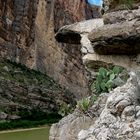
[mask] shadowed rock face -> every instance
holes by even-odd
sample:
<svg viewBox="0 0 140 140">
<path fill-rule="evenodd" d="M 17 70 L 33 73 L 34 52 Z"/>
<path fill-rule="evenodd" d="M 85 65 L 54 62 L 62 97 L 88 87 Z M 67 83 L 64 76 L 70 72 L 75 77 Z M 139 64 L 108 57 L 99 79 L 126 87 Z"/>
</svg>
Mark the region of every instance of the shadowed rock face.
<svg viewBox="0 0 140 140">
<path fill-rule="evenodd" d="M 91 12 L 91 8 L 85 1 L 77 0 L 70 1 L 68 0 L 62 1 L 64 0 L 5 0 L 1 0 L 0 3 L 0 56 L 24 64 L 28 67 L 36 69 L 42 72 L 47 74 L 52 77 L 62 85 L 66 87 L 79 96 L 81 91 L 84 92 L 80 94 L 86 94 L 88 90 L 87 87 L 87 81 L 85 75 L 85 71 L 83 67 L 81 59 L 80 46 L 76 47 L 74 46 L 72 50 L 68 48 L 72 45 L 66 44 L 58 44 L 55 40 L 54 36 L 56 31 L 61 27 L 67 24 L 69 24 L 86 19 L 91 18 L 93 13 Z"/>
<path fill-rule="evenodd" d="M 80 45 L 63 44 L 61 43 L 56 42 L 55 37 L 55 32 L 61 27 L 67 24 L 70 24 L 78 21 L 83 20 L 86 18 L 85 11 L 85 6 L 87 6 L 87 4 L 83 1 L 79 1 L 75 0 L 71 1 L 67 0 L 66 1 L 58 0 L 47 2 L 44 0 L 40 0 L 38 6 L 38 10 L 36 20 L 36 35 L 35 39 L 37 47 L 36 60 L 36 68 L 41 71 L 46 73 L 52 77 L 62 85 L 69 89 L 74 93 L 75 93 L 77 97 L 85 96 L 86 95 L 88 91 L 87 80 L 85 74 L 85 70 L 82 64 L 81 57 L 80 49 Z M 69 49 L 72 48 L 74 49 Z"/>
<path fill-rule="evenodd" d="M 67 33 L 67 30 L 64 34 L 63 32 L 57 34 L 55 38 L 57 38 L 55 39 L 59 41 L 58 42 L 68 43 L 71 44 L 75 44 L 79 45 L 80 43 L 81 38 L 80 34 L 72 31 L 68 31 Z"/>
<path fill-rule="evenodd" d="M 59 29 L 60 30 L 56 33 L 55 37 L 58 42 L 60 42 L 72 44 L 80 44 L 81 42 L 82 36 L 89 34 L 93 29 L 103 26 L 103 20 L 102 18 L 98 18 L 98 19 L 87 20 L 85 21 L 74 23 L 76 24 L 67 25 Z"/>
<path fill-rule="evenodd" d="M 3 57 L 5 57 L 18 62 L 24 63 L 28 60 L 32 66 L 33 56 L 34 56 L 33 52 L 34 48 L 33 44 L 35 35 L 35 29 L 34 31 L 35 25 L 35 19 L 37 12 L 37 0 L 30 1 L 30 0 L 6 0 L 1 0 L 0 3 L 0 55 Z"/>
</svg>

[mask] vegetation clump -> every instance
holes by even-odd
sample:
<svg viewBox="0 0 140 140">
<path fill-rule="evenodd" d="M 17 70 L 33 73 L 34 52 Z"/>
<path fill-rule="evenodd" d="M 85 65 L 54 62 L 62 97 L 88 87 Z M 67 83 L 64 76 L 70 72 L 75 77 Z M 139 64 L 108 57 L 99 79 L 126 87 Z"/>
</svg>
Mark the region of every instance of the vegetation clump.
<svg viewBox="0 0 140 140">
<path fill-rule="evenodd" d="M 118 86 L 122 85 L 127 81 L 128 77 L 129 77 L 127 72 L 124 68 L 116 66 L 115 66 L 111 69 L 107 69 L 102 67 L 100 68 L 95 81 L 93 81 L 92 85 L 91 83 L 91 88 L 92 92 L 99 94 L 105 92 L 110 92 L 110 91 Z"/>
<path fill-rule="evenodd" d="M 27 68 L 27 67 L 21 64 L 18 64 L 14 62 L 12 62 L 8 60 L 0 59 L 0 80 L 3 79 L 8 80 L 21 84 L 28 85 L 32 85 L 46 87 L 47 89 L 54 90 L 59 90 L 61 89 L 60 85 L 57 84 L 53 79 L 48 76 L 47 75 L 35 70 Z"/>
</svg>

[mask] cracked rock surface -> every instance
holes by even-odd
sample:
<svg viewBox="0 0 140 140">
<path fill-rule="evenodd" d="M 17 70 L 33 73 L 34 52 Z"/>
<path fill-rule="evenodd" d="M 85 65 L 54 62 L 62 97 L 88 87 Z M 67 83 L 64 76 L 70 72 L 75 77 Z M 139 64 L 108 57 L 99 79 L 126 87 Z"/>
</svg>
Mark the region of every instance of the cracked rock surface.
<svg viewBox="0 0 140 140">
<path fill-rule="evenodd" d="M 108 98 L 103 110 L 100 115 L 100 116 L 95 122 L 88 130 L 82 130 L 78 135 L 78 140 L 126 140 L 124 139 L 131 140 L 139 140 L 140 138 L 140 134 L 139 136 L 140 130 L 140 118 L 139 114 L 140 110 L 140 104 L 137 100 L 136 91 L 137 91 L 137 87 L 133 84 L 132 79 L 129 79 L 127 83 L 124 86 L 116 88 L 115 90 L 111 92 L 110 96 Z"/>
</svg>

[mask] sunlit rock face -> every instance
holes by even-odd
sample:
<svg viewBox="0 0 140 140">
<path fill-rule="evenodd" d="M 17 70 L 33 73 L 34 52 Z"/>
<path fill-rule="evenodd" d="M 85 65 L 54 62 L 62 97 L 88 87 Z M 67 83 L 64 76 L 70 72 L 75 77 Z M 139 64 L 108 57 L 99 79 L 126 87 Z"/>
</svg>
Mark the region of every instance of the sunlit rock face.
<svg viewBox="0 0 140 140">
<path fill-rule="evenodd" d="M 0 2 L 0 55 L 5 58 L 24 64 L 28 67 L 36 69 L 42 72 L 47 74 L 52 77 L 62 85 L 69 89 L 80 97 L 81 94 L 86 95 L 88 91 L 87 86 L 87 81 L 81 59 L 80 46 L 75 47 L 75 45 L 63 44 L 57 43 L 54 37 L 55 33 L 61 26 L 83 20 L 88 19 L 93 17 L 93 13 L 91 8 L 85 1 L 75 0 L 71 1 L 67 0 L 63 1 L 64 0 L 31 0 L 33 1 L 27 0 L 10 0 L 6 1 L 2 0 Z M 69 49 L 71 47 L 74 49 Z"/>
</svg>

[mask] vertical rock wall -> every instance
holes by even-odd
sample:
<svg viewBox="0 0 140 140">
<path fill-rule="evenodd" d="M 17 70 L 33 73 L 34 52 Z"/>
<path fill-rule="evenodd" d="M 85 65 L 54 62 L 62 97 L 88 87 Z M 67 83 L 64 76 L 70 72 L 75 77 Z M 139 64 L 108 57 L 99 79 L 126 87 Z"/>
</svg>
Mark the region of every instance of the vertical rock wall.
<svg viewBox="0 0 140 140">
<path fill-rule="evenodd" d="M 37 48 L 37 63 L 36 67 L 43 72 L 45 72 L 55 79 L 55 80 L 59 81 L 60 84 L 63 85 L 69 89 L 74 93 L 76 93 L 76 96 L 79 97 L 82 95 L 86 95 L 88 90 L 87 89 L 87 81 L 85 75 L 85 71 L 83 67 L 81 59 L 80 46 L 78 47 L 73 46 L 75 45 L 58 44 L 55 39 L 54 37 L 55 33 L 58 29 L 64 25 L 73 23 L 74 22 L 85 19 L 85 9 L 86 3 L 83 1 L 67 1 L 57 0 L 49 1 L 41 0 L 43 1 L 39 1 L 38 7 L 38 11 L 36 21 L 36 29 L 37 35 L 35 38 L 36 43 L 38 47 Z"/>
<path fill-rule="evenodd" d="M 54 36 L 56 31 L 62 26 L 76 22 L 82 20 L 90 18 L 93 16 L 89 6 L 85 0 L 70 0 L 72 1 L 67 0 L 63 1 L 64 0 L 21 0 L 0 0 L 0 55 L 5 58 L 7 58 L 13 61 L 19 62 L 24 64 L 28 67 L 36 69 L 42 72 L 47 74 L 52 77 L 62 85 L 63 85 L 69 89 L 79 97 L 82 95 L 86 95 L 88 91 L 87 85 L 87 81 L 82 63 L 80 59 L 81 58 L 80 47 L 75 47 L 74 45 L 58 44 L 55 40 Z"/>
</svg>

